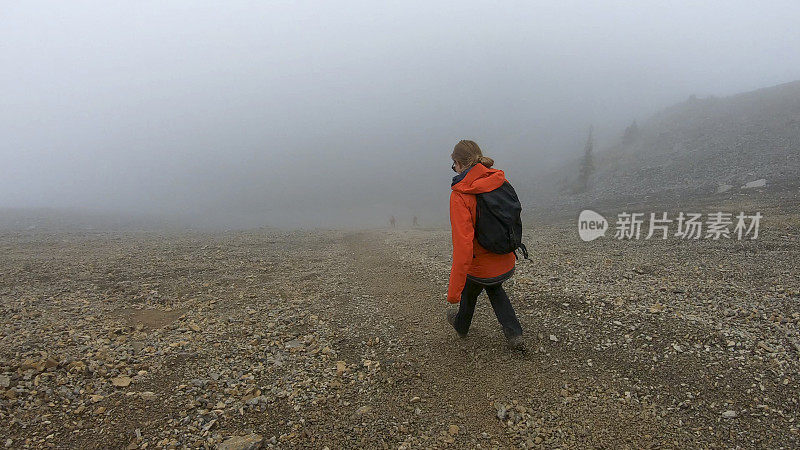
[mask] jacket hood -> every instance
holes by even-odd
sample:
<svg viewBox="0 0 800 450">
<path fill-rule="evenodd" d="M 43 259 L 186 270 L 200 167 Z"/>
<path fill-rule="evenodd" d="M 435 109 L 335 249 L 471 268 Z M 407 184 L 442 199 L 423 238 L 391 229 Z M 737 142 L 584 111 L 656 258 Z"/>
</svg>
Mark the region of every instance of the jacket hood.
<svg viewBox="0 0 800 450">
<path fill-rule="evenodd" d="M 467 171 L 454 177 L 452 186 L 452 190 L 457 192 L 469 194 L 478 194 L 492 191 L 502 185 L 506 180 L 503 170 L 487 168 L 481 164 L 476 164 Z"/>
</svg>

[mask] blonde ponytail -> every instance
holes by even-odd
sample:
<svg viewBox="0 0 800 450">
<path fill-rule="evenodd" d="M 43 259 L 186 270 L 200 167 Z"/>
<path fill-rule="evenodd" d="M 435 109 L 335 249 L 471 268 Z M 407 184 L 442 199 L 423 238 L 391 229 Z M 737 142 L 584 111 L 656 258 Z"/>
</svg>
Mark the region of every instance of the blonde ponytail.
<svg viewBox="0 0 800 450">
<path fill-rule="evenodd" d="M 460 140 L 455 146 L 451 158 L 462 166 L 465 167 L 471 167 L 479 163 L 488 168 L 492 167 L 494 163 L 493 159 L 483 155 L 478 144 L 470 140 Z"/>
<path fill-rule="evenodd" d="M 481 156 L 478 161 L 481 164 L 488 168 L 492 167 L 495 161 L 491 158 L 483 156 Z"/>
</svg>

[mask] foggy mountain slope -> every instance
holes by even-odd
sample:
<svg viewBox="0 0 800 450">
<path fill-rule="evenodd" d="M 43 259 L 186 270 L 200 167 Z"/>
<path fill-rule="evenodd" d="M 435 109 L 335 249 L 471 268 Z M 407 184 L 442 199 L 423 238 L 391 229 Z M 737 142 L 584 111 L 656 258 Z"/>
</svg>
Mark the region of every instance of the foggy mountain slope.
<svg viewBox="0 0 800 450">
<path fill-rule="evenodd" d="M 729 192 L 736 192 L 746 183 L 763 178 L 767 180 L 767 190 L 796 185 L 800 179 L 800 80 L 776 86 L 723 98 L 691 98 L 661 111 L 639 126 L 637 131 L 626 139 L 622 132 L 617 144 L 599 149 L 595 147 L 593 172 L 585 192 L 576 189 L 582 159 L 577 157 L 548 176 L 536 181 L 533 197 L 538 205 L 627 201 L 665 197 L 714 196 L 723 185 L 731 185 Z"/>
</svg>

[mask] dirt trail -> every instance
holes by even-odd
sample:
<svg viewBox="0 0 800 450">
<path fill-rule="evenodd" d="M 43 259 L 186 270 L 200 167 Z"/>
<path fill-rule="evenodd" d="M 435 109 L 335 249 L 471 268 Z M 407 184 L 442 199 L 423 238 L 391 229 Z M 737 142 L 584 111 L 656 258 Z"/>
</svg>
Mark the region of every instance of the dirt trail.
<svg viewBox="0 0 800 450">
<path fill-rule="evenodd" d="M 579 370 L 580 361 L 588 358 L 567 349 L 544 349 L 550 342 L 540 342 L 536 324 L 521 318 L 526 331 L 529 349 L 524 355 L 505 348 L 503 338 L 484 293 L 468 339 L 459 339 L 444 319 L 446 285 L 441 281 L 432 283 L 429 275 L 419 268 L 403 263 L 397 252 L 402 250 L 387 244 L 384 232 L 361 232 L 346 235 L 343 240 L 348 263 L 341 272 L 362 295 L 342 300 L 339 304 L 343 322 L 361 323 L 367 332 L 396 342 L 408 352 L 407 357 L 419 371 L 427 404 L 434 410 L 436 423 L 445 427 L 452 423 L 471 436 L 490 436 L 505 445 L 516 445 L 528 442 L 541 443 L 546 439 L 563 442 L 563 436 L 548 435 L 547 426 L 557 425 L 558 433 L 573 437 L 572 445 L 614 446 L 619 445 L 642 446 L 659 435 L 664 438 L 669 421 L 657 416 L 653 405 L 632 406 L 627 402 L 596 396 L 598 386 L 613 388 L 619 385 L 608 372 Z M 518 407 L 516 420 L 530 420 L 530 425 L 509 433 L 505 421 L 498 420 L 495 401 L 511 409 Z M 511 299 L 520 309 L 520 299 Z M 591 413 L 581 417 L 580 410 Z"/>
<path fill-rule="evenodd" d="M 363 232 L 345 236 L 343 242 L 350 255 L 348 269 L 353 283 L 365 290 L 369 297 L 361 297 L 367 304 L 360 305 L 346 302 L 344 312 L 358 317 L 353 319 L 371 324 L 390 323 L 392 332 L 386 338 L 395 340 L 409 352 L 409 358 L 418 368 L 427 402 L 438 414 L 437 421 L 442 425 L 456 424 L 462 427 L 469 423 L 469 432 L 476 434 L 486 433 L 491 436 L 503 436 L 488 397 L 494 389 L 516 378 L 513 373 L 502 374 L 502 365 L 495 368 L 481 363 L 479 368 L 469 342 L 460 339 L 445 326 L 444 317 L 445 305 L 441 298 L 445 287 L 440 283 L 432 283 L 421 273 L 412 267 L 402 265 L 393 250 L 386 246 L 380 233 Z M 523 358 L 519 355 L 503 354 L 503 349 L 498 349 L 499 357 L 493 363 Z M 363 312 L 369 309 L 371 303 L 376 317 L 363 317 Z M 383 330 L 374 330 L 383 335 Z"/>
</svg>

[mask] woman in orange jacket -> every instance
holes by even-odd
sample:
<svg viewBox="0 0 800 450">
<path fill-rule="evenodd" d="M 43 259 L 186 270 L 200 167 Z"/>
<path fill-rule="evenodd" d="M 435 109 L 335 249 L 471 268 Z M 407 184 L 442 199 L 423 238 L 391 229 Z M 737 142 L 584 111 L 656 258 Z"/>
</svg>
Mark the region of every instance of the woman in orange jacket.
<svg viewBox="0 0 800 450">
<path fill-rule="evenodd" d="M 452 304 L 460 303 L 459 308 L 447 310 L 447 320 L 461 337 L 465 337 L 470 326 L 479 294 L 485 289 L 497 318 L 511 347 L 520 350 L 524 348 L 521 326 L 509 299 L 502 286 L 503 282 L 513 274 L 516 260 L 514 253 L 500 254 L 491 253 L 479 244 L 474 236 L 476 217 L 476 194 L 489 192 L 501 186 L 506 180 L 503 171 L 491 168 L 494 163 L 492 159 L 484 156 L 476 142 L 463 140 L 456 144 L 451 155 L 453 162 L 452 169 L 459 174 L 452 179 L 450 201 L 450 219 L 452 231 L 453 258 L 446 301 Z"/>
</svg>

